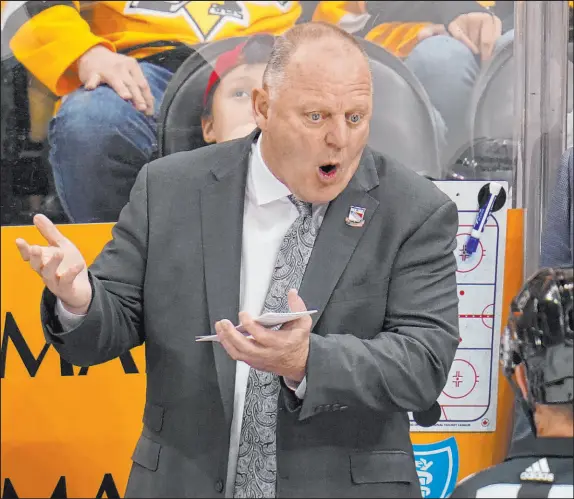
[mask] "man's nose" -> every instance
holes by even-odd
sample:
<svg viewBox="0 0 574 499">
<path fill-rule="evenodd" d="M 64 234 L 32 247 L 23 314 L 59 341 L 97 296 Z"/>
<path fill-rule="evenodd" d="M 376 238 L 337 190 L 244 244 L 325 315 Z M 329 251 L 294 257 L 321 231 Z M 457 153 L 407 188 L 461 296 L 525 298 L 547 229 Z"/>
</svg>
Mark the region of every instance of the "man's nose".
<svg viewBox="0 0 574 499">
<path fill-rule="evenodd" d="M 348 143 L 349 131 L 345 117 L 337 117 L 332 120 L 331 125 L 326 135 L 325 140 L 328 145 L 337 149 L 341 149 L 345 147 Z"/>
</svg>

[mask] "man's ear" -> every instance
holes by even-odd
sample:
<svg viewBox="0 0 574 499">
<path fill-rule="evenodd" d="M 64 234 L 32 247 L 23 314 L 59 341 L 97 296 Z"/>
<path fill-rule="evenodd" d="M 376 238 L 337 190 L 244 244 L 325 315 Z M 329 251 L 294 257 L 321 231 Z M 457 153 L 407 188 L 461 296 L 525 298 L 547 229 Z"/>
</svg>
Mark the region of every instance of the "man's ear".
<svg viewBox="0 0 574 499">
<path fill-rule="evenodd" d="M 257 127 L 263 131 L 266 129 L 267 125 L 269 109 L 269 95 L 267 90 L 263 88 L 254 88 L 252 91 L 252 106 L 254 119 Z"/>
<path fill-rule="evenodd" d="M 216 139 L 214 131 L 214 121 L 213 116 L 202 116 L 201 121 L 203 136 L 204 141 L 208 144 L 215 143 Z"/>
</svg>

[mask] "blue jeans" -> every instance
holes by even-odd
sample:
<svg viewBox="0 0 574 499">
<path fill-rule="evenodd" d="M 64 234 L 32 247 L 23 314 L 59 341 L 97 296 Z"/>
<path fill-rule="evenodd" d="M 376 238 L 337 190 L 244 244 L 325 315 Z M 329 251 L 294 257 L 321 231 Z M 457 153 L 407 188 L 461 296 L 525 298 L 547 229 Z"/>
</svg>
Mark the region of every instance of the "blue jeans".
<svg viewBox="0 0 574 499">
<path fill-rule="evenodd" d="M 454 150 L 468 142 L 468 135 L 469 131 L 466 118 L 474 84 L 481 67 L 480 57 L 475 55 L 461 42 L 449 36 L 443 35 L 437 35 L 426 39 L 417 44 L 404 62 L 418 78 L 427 92 L 432 103 L 442 118 L 446 127 L 446 139 L 449 145 L 449 150 Z M 514 38 L 514 30 L 510 29 L 496 41 L 495 50 L 508 40 Z"/>
<path fill-rule="evenodd" d="M 80 88 L 65 97 L 60 108 L 50 124 L 48 139 L 50 147 L 50 162 L 52 167 L 56 189 L 66 214 L 72 223 L 109 222 L 117 221 L 120 211 L 127 202 L 136 177 L 143 165 L 150 161 L 157 150 L 156 121 L 162 98 L 173 73 L 161 67 L 142 62 L 141 67 L 155 99 L 155 117 L 149 117 L 134 108 L 131 102 L 125 101 L 110 87 L 103 85 L 91 91 Z"/>
</svg>

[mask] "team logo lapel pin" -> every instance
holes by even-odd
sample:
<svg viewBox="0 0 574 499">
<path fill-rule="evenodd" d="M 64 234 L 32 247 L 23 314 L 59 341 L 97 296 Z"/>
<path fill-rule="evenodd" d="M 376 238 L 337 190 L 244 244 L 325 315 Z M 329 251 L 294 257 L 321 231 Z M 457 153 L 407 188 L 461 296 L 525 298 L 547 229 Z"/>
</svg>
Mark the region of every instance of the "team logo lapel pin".
<svg viewBox="0 0 574 499">
<path fill-rule="evenodd" d="M 345 218 L 345 223 L 352 227 L 363 227 L 365 222 L 364 218 L 366 210 L 365 208 L 356 206 L 351 206 L 349 212 L 348 217 Z"/>
</svg>

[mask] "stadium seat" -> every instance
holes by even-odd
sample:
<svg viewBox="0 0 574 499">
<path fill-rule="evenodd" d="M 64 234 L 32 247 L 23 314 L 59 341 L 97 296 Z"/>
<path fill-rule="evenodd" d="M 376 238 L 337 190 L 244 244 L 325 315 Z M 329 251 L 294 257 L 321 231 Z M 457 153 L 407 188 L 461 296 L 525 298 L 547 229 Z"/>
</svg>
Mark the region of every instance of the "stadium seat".
<svg viewBox="0 0 574 499">
<path fill-rule="evenodd" d="M 158 123 L 158 157 L 186 150 L 192 150 L 206 145 L 203 139 L 200 117 L 203 111 L 203 96 L 212 68 L 209 62 L 214 60 L 221 54 L 233 48 L 246 38 L 228 38 L 213 43 L 194 46 L 194 51 L 182 64 L 173 76 L 167 88 L 162 101 Z"/>
<path fill-rule="evenodd" d="M 382 48 L 359 38 L 371 60 L 374 84 L 374 115 L 371 125 L 370 146 L 423 175 L 433 178 L 441 178 L 437 136 L 430 101 L 420 82 L 400 60 Z M 212 67 L 208 61 L 213 61 L 222 53 L 230 49 L 247 38 L 231 38 L 196 47 L 194 51 L 176 72 L 167 88 L 162 104 L 158 126 L 158 139 L 159 157 L 183 150 L 191 150 L 204 145 L 200 122 L 203 95 Z"/>
<path fill-rule="evenodd" d="M 372 148 L 412 169 L 418 173 L 433 179 L 441 179 L 442 175 L 436 126 L 429 97 L 416 76 L 405 66 L 401 60 L 381 47 L 362 39 L 360 40 L 371 61 L 374 89 L 373 116 L 369 144 Z"/>
<path fill-rule="evenodd" d="M 31 121 L 29 85 L 31 78 L 25 68 L 12 57 L 3 60 L 0 66 L 0 82 L 2 90 L 1 137 L 1 176 L 2 180 L 0 213 L 1 225 L 29 224 L 35 211 L 33 206 L 28 206 L 31 199 L 41 197 L 40 211 L 56 222 L 65 222 L 66 220 L 55 192 L 50 166 L 47 159 L 48 145 L 44 137 L 31 135 L 32 125 Z"/>
<path fill-rule="evenodd" d="M 471 98 L 468 113 L 470 135 L 467 144 L 457 151 L 450 162 L 451 166 L 450 177 L 465 179 L 507 180 L 512 183 L 514 116 L 514 92 L 515 70 L 513 54 L 514 48 L 513 39 L 501 47 L 488 64 L 484 66 L 476 81 Z M 572 86 L 567 84 L 567 95 L 568 111 L 572 111 Z M 572 62 L 568 61 L 568 72 L 572 72 Z M 537 118 L 532 115 L 531 120 Z"/>
<path fill-rule="evenodd" d="M 512 181 L 513 159 L 512 141 L 513 137 L 514 109 L 514 64 L 512 64 L 513 48 L 513 40 L 511 39 L 500 48 L 488 64 L 484 66 L 476 79 L 467 114 L 469 138 L 468 143 L 462 144 L 465 151 L 461 162 L 455 170 L 462 178 Z"/>
</svg>

